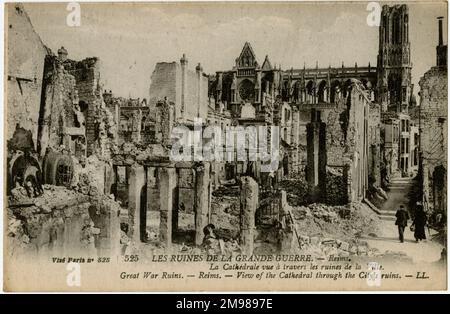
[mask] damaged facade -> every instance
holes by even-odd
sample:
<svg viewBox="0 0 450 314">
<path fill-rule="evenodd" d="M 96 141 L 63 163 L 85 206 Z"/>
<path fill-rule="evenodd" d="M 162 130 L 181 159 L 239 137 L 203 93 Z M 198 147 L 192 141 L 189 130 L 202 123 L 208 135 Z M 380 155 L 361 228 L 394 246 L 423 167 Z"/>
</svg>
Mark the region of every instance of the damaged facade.
<svg viewBox="0 0 450 314">
<path fill-rule="evenodd" d="M 447 135 L 448 125 L 447 116 L 448 112 L 447 81 L 447 45 L 443 45 L 442 24 L 442 18 L 439 18 L 439 40 L 436 49 L 436 65 L 426 72 L 419 81 L 420 89 L 420 98 L 419 117 L 421 133 L 420 138 L 420 150 L 421 154 L 423 203 L 426 209 L 442 214 L 446 215 L 447 203 L 447 149 L 448 139 Z"/>
<path fill-rule="evenodd" d="M 89 248 L 94 254 L 115 253 L 118 246 L 118 208 L 110 198 L 106 182 L 111 166 L 108 160 L 115 131 L 114 118 L 105 107 L 101 93 L 99 59 L 93 58 L 77 61 L 68 59 L 68 51 L 62 47 L 55 54 L 44 45 L 34 30 L 28 17 L 21 4 L 8 5 L 7 20 L 9 29 L 7 46 L 8 60 L 7 68 L 8 78 L 6 89 L 8 97 L 7 141 L 8 197 L 9 236 L 12 251 L 25 247 L 38 255 L 43 252 L 52 253 Z"/>
</svg>

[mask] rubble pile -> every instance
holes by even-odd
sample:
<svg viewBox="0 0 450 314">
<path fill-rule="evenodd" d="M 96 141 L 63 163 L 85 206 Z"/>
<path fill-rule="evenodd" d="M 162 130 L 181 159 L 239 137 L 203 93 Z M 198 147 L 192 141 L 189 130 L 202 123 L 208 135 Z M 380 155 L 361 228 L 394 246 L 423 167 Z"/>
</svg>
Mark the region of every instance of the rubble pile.
<svg viewBox="0 0 450 314">
<path fill-rule="evenodd" d="M 344 168 L 334 169 L 330 167 L 327 169 L 326 188 L 326 204 L 339 205 L 346 204 L 348 200 L 347 194 L 347 182 L 345 181 L 345 177 L 343 169 Z"/>
<path fill-rule="evenodd" d="M 306 205 L 308 202 L 308 185 L 305 179 L 299 176 L 298 178 L 285 180 L 281 181 L 278 186 L 282 189 L 286 191 L 288 203 L 292 206 L 297 206 Z"/>
<path fill-rule="evenodd" d="M 129 164 L 133 164 L 137 161 L 145 161 L 150 159 L 155 160 L 159 159 L 166 160 L 169 156 L 168 150 L 160 144 L 153 144 L 143 145 L 138 143 L 132 142 L 126 142 L 121 145 L 115 145 L 111 147 L 112 153 L 116 162 L 121 162 Z"/>
<path fill-rule="evenodd" d="M 86 159 L 84 167 L 82 167 L 75 157 L 73 158 L 74 164 L 74 176 L 70 186 L 79 193 L 95 197 L 96 196 L 103 193 L 104 187 L 104 173 L 103 168 L 106 164 L 106 163 L 98 159 L 96 155 L 91 155 Z"/>
<path fill-rule="evenodd" d="M 330 206 L 318 203 L 307 206 L 292 207 L 291 211 L 298 238 L 294 236 L 294 241 L 297 241 L 298 247 L 302 250 L 312 251 L 316 255 L 327 255 L 346 256 L 351 255 L 376 256 L 380 253 L 368 247 L 366 242 L 361 240 L 362 235 L 376 235 L 378 231 L 377 227 L 379 218 L 368 208 L 364 204 L 358 203 L 352 203 L 347 205 L 337 206 Z"/>
<path fill-rule="evenodd" d="M 371 210 L 361 203 L 352 203 L 347 205 L 337 206 L 330 206 L 319 203 L 315 203 L 308 206 L 292 207 L 292 213 L 298 228 L 299 234 L 306 234 L 310 235 L 321 234 L 325 236 L 335 237 L 343 239 L 351 239 L 361 235 L 374 234 L 378 232 L 377 228 L 378 218 Z"/>
<path fill-rule="evenodd" d="M 238 195 L 234 196 L 227 196 L 227 193 L 234 192 L 234 189 L 228 189 L 223 196 L 212 196 L 211 201 L 211 223 L 216 226 L 215 232 L 222 237 L 229 239 L 232 238 L 236 238 L 239 232 L 239 223 L 240 207 L 240 203 Z M 218 195 L 217 191 L 215 191 L 216 195 Z"/>
<path fill-rule="evenodd" d="M 29 198 L 24 187 L 17 187 L 12 190 L 7 210 L 8 218 L 8 238 L 11 255 L 26 253 L 39 254 L 43 252 L 63 254 L 66 249 L 72 252 L 95 253 L 96 248 L 110 248 L 99 238 L 106 238 L 111 232 L 109 224 L 117 216 L 118 206 L 113 200 L 103 195 L 93 197 L 62 186 L 43 185 L 44 193 L 36 198 Z"/>
</svg>

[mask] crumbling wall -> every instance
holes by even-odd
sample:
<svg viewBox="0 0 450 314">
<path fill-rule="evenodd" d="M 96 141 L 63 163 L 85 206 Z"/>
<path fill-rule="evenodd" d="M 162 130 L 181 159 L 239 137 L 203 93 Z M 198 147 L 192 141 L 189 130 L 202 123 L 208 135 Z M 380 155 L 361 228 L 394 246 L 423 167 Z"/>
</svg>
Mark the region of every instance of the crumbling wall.
<svg viewBox="0 0 450 314">
<path fill-rule="evenodd" d="M 330 204 L 343 204 L 350 201 L 360 200 L 364 195 L 368 185 L 368 157 L 369 127 L 368 120 L 369 116 L 368 99 L 363 87 L 358 81 L 352 83 L 348 98 L 337 101 L 337 107 L 330 111 L 327 118 L 327 131 L 326 135 L 327 149 L 327 168 L 326 191 L 326 202 Z M 379 125 L 380 121 L 379 116 L 371 116 L 377 119 L 374 124 Z"/>
<path fill-rule="evenodd" d="M 64 143 L 62 140 L 65 132 L 65 128 L 71 128 L 75 126 L 76 116 L 76 107 L 79 101 L 78 97 L 78 93 L 75 87 L 75 78 L 65 70 L 60 61 L 54 56 L 49 55 L 46 59 L 45 74 L 45 80 L 43 94 L 44 105 L 41 110 L 42 122 L 39 135 L 39 142 L 38 146 L 40 151 L 40 155 L 44 157 L 47 147 L 55 148 Z"/>
<path fill-rule="evenodd" d="M 63 63 L 65 69 L 75 77 L 76 84 L 76 88 L 78 92 L 79 101 L 87 104 L 86 119 L 86 131 L 87 153 L 88 156 L 94 153 L 105 158 L 109 158 L 110 149 L 114 142 L 115 137 L 117 133 L 117 127 L 115 122 L 114 115 L 107 107 L 103 100 L 102 93 L 102 87 L 100 81 L 100 62 L 98 58 L 97 57 L 87 58 L 81 61 L 76 61 L 67 59 Z"/>
<path fill-rule="evenodd" d="M 167 96 L 167 101 L 177 104 L 181 104 L 181 67 L 175 62 L 170 63 L 162 62 L 158 62 L 151 76 L 151 79 L 149 101 L 150 110 L 156 113 L 156 106 L 158 101 L 163 101 Z M 181 108 L 177 107 L 175 112 L 176 116 L 181 116 Z"/>
<path fill-rule="evenodd" d="M 350 104 L 346 102 L 346 99 L 339 99 L 335 108 L 329 112 L 327 119 L 327 131 L 326 135 L 327 147 L 327 160 L 326 187 L 325 185 L 326 192 L 324 196 L 324 202 L 331 204 L 343 204 L 348 201 L 347 180 L 347 174 L 348 160 L 347 156 L 350 149 L 348 140 L 351 136 L 349 128 L 349 109 Z"/>
<path fill-rule="evenodd" d="M 195 199 L 195 174 L 193 169 L 184 169 L 182 168 L 178 170 L 178 209 L 187 213 L 194 213 L 195 207 L 195 203 L 194 205 Z"/>
<path fill-rule="evenodd" d="M 420 87 L 421 109 L 421 149 L 423 153 L 423 180 L 424 202 L 425 206 L 439 211 L 445 211 L 447 207 L 446 190 L 447 155 L 448 139 L 447 128 L 448 130 L 448 110 L 447 81 L 447 67 L 434 67 L 427 71 L 419 82 Z M 440 172 L 444 177 L 439 180 L 435 180 L 434 176 Z"/>
<path fill-rule="evenodd" d="M 242 250 L 245 254 L 252 254 L 254 246 L 255 220 L 255 213 L 258 206 L 258 196 L 259 190 L 257 182 L 253 178 L 246 176 L 241 177 L 241 187 L 240 210 L 240 243 Z"/>
<path fill-rule="evenodd" d="M 368 136 L 369 144 L 368 158 L 369 174 L 369 184 L 379 187 L 381 186 L 381 149 L 380 145 L 381 141 L 381 116 L 380 105 L 373 103 L 371 103 L 369 107 L 369 115 L 368 122 L 369 132 Z"/>
<path fill-rule="evenodd" d="M 23 188 L 19 187 L 14 190 L 7 209 L 8 213 L 8 250 L 12 257 L 27 254 L 45 258 L 56 256 L 64 256 L 78 254 L 82 256 L 110 256 L 118 253 L 119 239 L 118 204 L 104 196 L 91 197 L 87 194 L 80 193 L 63 187 L 44 185 L 44 195 L 32 199 L 28 198 Z"/>
<path fill-rule="evenodd" d="M 6 10 L 6 18 L 5 25 L 7 45 L 6 49 L 5 80 L 7 108 L 5 122 L 7 126 L 6 133 L 6 139 L 12 136 L 17 124 L 25 129 L 31 131 L 34 144 L 36 150 L 38 131 L 38 124 L 44 68 L 44 61 L 47 54 L 47 49 L 34 29 L 28 16 L 24 10 L 23 5 L 18 3 L 12 3 L 5 6 Z"/>
</svg>

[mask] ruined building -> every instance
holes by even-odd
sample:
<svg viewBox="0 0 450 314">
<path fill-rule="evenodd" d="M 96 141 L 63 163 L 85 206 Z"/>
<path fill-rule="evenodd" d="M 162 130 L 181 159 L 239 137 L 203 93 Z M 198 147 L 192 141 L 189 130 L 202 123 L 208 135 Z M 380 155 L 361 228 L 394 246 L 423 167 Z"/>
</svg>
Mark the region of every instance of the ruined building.
<svg viewBox="0 0 450 314">
<path fill-rule="evenodd" d="M 113 92 L 104 90 L 103 97 L 106 106 L 113 115 L 117 126 L 116 129 L 116 142 L 119 146 L 126 142 L 139 142 L 145 145 L 152 143 L 155 139 L 155 132 L 154 128 L 155 124 L 154 114 L 151 113 L 146 99 L 132 98 L 115 97 L 112 93 Z"/>
<path fill-rule="evenodd" d="M 423 187 L 423 201 L 426 209 L 442 213 L 445 213 L 447 208 L 447 150 L 448 138 L 447 136 L 448 124 L 447 116 L 448 112 L 447 81 L 447 45 L 443 44 L 442 23 L 442 18 L 438 18 L 439 35 L 438 44 L 436 48 L 437 56 L 436 61 L 436 65 L 426 72 L 419 82 L 420 88 L 420 105 L 419 109 L 420 129 L 420 148 L 422 165 Z"/>
<path fill-rule="evenodd" d="M 69 59 L 69 53 L 63 46 L 55 54 L 40 41 L 21 5 L 10 5 L 8 9 L 8 111 L 7 128 L 8 150 L 8 214 L 11 220 L 10 238 L 42 250 L 67 249 L 113 250 L 118 243 L 119 227 L 133 243 L 148 244 L 153 241 L 169 249 L 174 244 L 201 246 L 212 224 L 234 241 L 239 238 L 242 251 L 253 252 L 254 229 L 265 225 L 273 233 L 277 227 L 292 235 L 293 230 L 288 215 L 286 193 L 277 185 L 287 179 L 305 182 L 305 203 L 318 202 L 340 205 L 361 201 L 367 197 L 367 191 L 383 184 L 382 179 L 398 173 L 409 175 L 418 168 L 418 129 L 408 113 L 415 104 L 412 94 L 410 49 L 407 5 L 383 6 L 377 65 L 324 67 L 282 69 L 273 65 L 267 55 L 261 64 L 250 43 L 245 43 L 232 68 L 207 76 L 200 63 L 191 68 L 185 55 L 177 62 L 158 62 L 152 72 L 148 100 L 118 98 L 102 87 L 100 59 L 94 57 L 78 61 Z M 280 144 L 278 168 L 263 172 L 263 162 L 237 159 L 213 162 L 202 160 L 176 161 L 171 158 L 175 126 L 194 131 L 199 124 L 200 131 L 211 125 L 223 132 L 231 127 L 249 128 L 261 126 L 278 127 Z M 435 90 L 434 82 L 446 83 L 446 54 L 441 41 L 438 47 L 438 66 L 427 72 L 421 82 L 422 121 L 445 131 L 446 120 L 439 106 L 445 104 L 443 90 Z M 444 142 L 433 133 L 422 140 L 424 174 L 428 170 L 427 185 L 433 188 L 428 197 L 441 209 L 444 203 L 442 167 L 446 170 L 446 163 L 436 162 L 443 153 L 432 142 Z M 218 148 L 236 157 L 233 139 L 224 138 Z M 233 197 L 226 199 L 218 191 L 226 185 Z M 207 138 L 198 141 L 202 147 L 211 143 Z M 276 133 L 267 135 L 273 141 Z M 279 246 L 289 247 L 288 241 Z"/>
<path fill-rule="evenodd" d="M 101 95 L 100 66 L 98 58 L 89 58 L 79 61 L 69 59 L 67 50 L 61 47 L 56 55 L 41 42 L 21 4 L 7 5 L 8 38 L 7 43 L 7 124 L 6 135 L 8 148 L 7 155 L 8 182 L 7 186 L 8 200 L 9 237 L 12 253 L 24 249 L 28 252 L 43 253 L 86 252 L 90 250 L 100 254 L 113 252 L 118 246 L 118 206 L 104 194 L 109 194 L 108 177 L 111 169 L 108 160 L 115 133 L 115 119 L 106 108 Z"/>
</svg>

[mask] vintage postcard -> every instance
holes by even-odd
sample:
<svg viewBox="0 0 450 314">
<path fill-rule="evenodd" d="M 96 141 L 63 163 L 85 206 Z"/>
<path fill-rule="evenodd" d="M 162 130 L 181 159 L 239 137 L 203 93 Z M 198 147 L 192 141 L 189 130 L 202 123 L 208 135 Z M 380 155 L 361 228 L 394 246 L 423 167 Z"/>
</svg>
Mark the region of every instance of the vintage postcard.
<svg viewBox="0 0 450 314">
<path fill-rule="evenodd" d="M 277 2 L 100 2 L 6 3 L 4 23 L 4 230 L 4 291 L 326 291 L 447 290 L 447 3 L 443 1 L 371 2 Z"/>
</svg>

